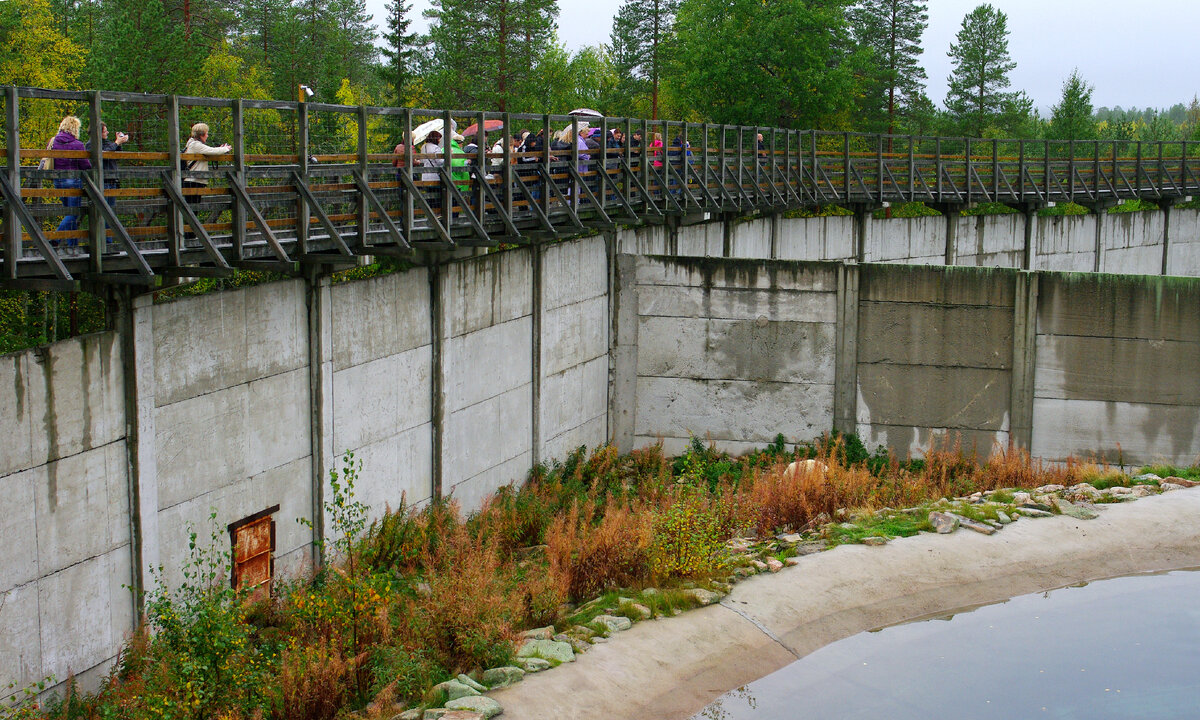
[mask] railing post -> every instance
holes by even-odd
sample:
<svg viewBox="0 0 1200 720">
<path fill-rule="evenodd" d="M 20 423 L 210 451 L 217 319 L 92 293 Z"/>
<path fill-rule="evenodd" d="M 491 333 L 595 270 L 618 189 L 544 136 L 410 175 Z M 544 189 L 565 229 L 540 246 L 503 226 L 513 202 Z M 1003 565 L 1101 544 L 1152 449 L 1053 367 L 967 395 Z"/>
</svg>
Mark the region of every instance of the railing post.
<svg viewBox="0 0 1200 720">
<path fill-rule="evenodd" d="M 727 126 L 723 123 L 720 127 L 720 139 L 718 145 L 720 174 L 718 179 L 721 185 L 722 193 L 721 198 L 726 190 L 727 182 L 726 176 L 727 164 Z"/>
<path fill-rule="evenodd" d="M 1142 188 L 1141 184 L 1142 170 L 1142 141 L 1137 141 L 1136 148 L 1135 183 L 1135 196 L 1140 198 Z"/>
<path fill-rule="evenodd" d="M 1018 141 L 1019 154 L 1018 161 L 1018 185 L 1017 187 L 1018 201 L 1023 203 L 1025 195 L 1025 186 L 1026 164 L 1025 150 L 1026 140 L 1022 139 Z"/>
<path fill-rule="evenodd" d="M 552 142 L 551 135 L 550 115 L 546 113 L 543 117 L 543 132 L 542 155 L 540 161 L 543 165 L 545 171 L 541 196 L 541 200 L 544 213 L 549 217 L 551 200 L 549 184 L 554 181 L 551 178 L 552 167 L 550 147 Z"/>
<path fill-rule="evenodd" d="M 599 158 L 593 157 L 592 165 L 596 172 L 597 180 L 597 192 L 596 196 L 606 214 L 607 199 L 608 169 L 608 145 L 609 132 L 607 116 L 600 119 L 600 131 L 598 144 L 599 148 Z"/>
<path fill-rule="evenodd" d="M 993 186 L 992 193 L 992 198 L 994 202 L 999 202 L 999 173 L 998 138 L 992 141 L 993 146 L 992 161 L 992 182 Z"/>
<path fill-rule="evenodd" d="M 442 116 L 443 123 L 442 128 L 442 152 L 444 173 L 439 174 L 439 183 L 441 192 L 444 226 L 448 236 L 451 232 L 453 223 L 453 206 L 454 200 L 450 186 L 446 181 L 446 177 L 452 177 L 453 167 L 453 155 L 452 146 L 454 131 L 453 121 L 449 110 L 444 110 Z"/>
<path fill-rule="evenodd" d="M 941 149 L 942 139 L 940 136 L 935 139 L 935 159 L 936 181 L 936 193 L 938 202 L 943 202 L 943 183 L 944 167 Z"/>
<path fill-rule="evenodd" d="M 369 183 L 369 156 L 367 124 L 368 119 L 367 108 L 366 104 L 361 104 L 358 109 L 357 116 L 357 162 L 358 168 L 364 179 Z M 369 226 L 370 208 L 365 193 L 357 192 L 357 214 L 359 219 L 358 240 L 360 248 L 365 247 L 367 242 Z"/>
<path fill-rule="evenodd" d="M 570 150 L 570 161 L 573 167 L 578 168 L 579 159 L 578 142 L 578 135 L 579 129 L 577 116 L 572 116 L 571 120 L 572 134 L 572 138 Z M 568 172 L 568 183 L 572 191 L 570 198 L 571 205 L 577 213 L 580 206 L 579 195 L 581 191 L 575 179 L 575 175 Z"/>
<path fill-rule="evenodd" d="M 737 174 L 737 181 L 739 189 L 739 196 L 744 190 L 744 171 L 743 142 L 744 128 L 741 126 L 737 126 L 737 146 L 736 150 Z"/>
<path fill-rule="evenodd" d="M 700 180 L 703 185 L 704 190 L 707 191 L 709 185 L 710 159 L 709 147 L 711 140 L 710 124 L 704 123 L 702 127 L 703 137 L 702 157 L 703 169 Z M 703 191 L 702 196 L 707 195 Z"/>
<path fill-rule="evenodd" d="M 309 125 L 309 114 L 307 102 L 302 100 L 297 105 L 297 133 L 298 173 L 302 182 L 307 183 L 308 179 L 310 150 Z M 306 200 L 298 192 L 296 208 L 296 236 L 300 256 L 308 253 L 309 225 L 309 212 Z"/>
<path fill-rule="evenodd" d="M 413 155 L 419 150 L 412 142 L 412 109 L 406 107 L 403 111 L 402 119 L 403 127 L 401 140 L 406 149 L 402 172 L 406 174 L 409 180 L 413 180 Z M 400 191 L 402 202 L 402 212 L 403 234 L 406 239 L 412 239 L 413 219 L 415 201 L 411 193 L 405 190 L 405 186 L 402 182 Z"/>
<path fill-rule="evenodd" d="M 1158 141 L 1157 178 L 1157 183 L 1156 194 L 1161 195 L 1165 187 L 1163 180 L 1163 173 L 1164 169 L 1163 160 L 1164 145 L 1163 141 Z"/>
<path fill-rule="evenodd" d="M 1092 142 L 1094 146 L 1093 159 L 1093 197 L 1098 199 L 1100 188 L 1100 152 L 1099 147 L 1101 141 L 1097 140 Z"/>
<path fill-rule="evenodd" d="M 777 129 L 772 126 L 771 131 L 770 156 L 771 165 L 770 166 L 770 174 L 771 192 L 769 197 L 773 197 L 777 189 L 778 181 L 777 174 L 778 176 L 777 149 Z"/>
<path fill-rule="evenodd" d="M 474 194 L 477 210 L 476 214 L 482 224 L 485 219 L 487 198 L 484 186 L 487 181 L 485 176 L 491 174 L 491 164 L 486 155 L 490 148 L 490 139 L 487 135 L 485 127 L 486 121 L 485 112 L 479 111 L 476 119 L 477 125 L 476 140 L 477 146 L 476 161 L 480 172 L 476 175 L 479 183 Z M 505 125 L 500 131 L 502 137 L 511 130 Z M 502 142 L 502 149 L 510 144 Z M 470 197 L 470 193 L 464 193 L 465 197 Z"/>
<path fill-rule="evenodd" d="M 97 187 L 103 193 L 105 189 L 102 158 L 103 148 L 101 108 L 101 100 L 99 91 L 89 91 L 89 133 L 91 145 L 90 158 L 92 166 L 90 173 Z M 88 267 L 91 272 L 98 273 L 102 271 L 102 257 L 105 247 L 106 233 L 103 212 L 95 203 L 89 203 L 88 215 L 89 221 L 89 248 Z"/>
<path fill-rule="evenodd" d="M 843 175 L 844 201 L 850 203 L 851 185 L 851 170 L 850 147 L 850 132 L 843 132 Z"/>
<path fill-rule="evenodd" d="M 10 86 L 4 89 L 6 97 L 6 146 L 7 174 L 9 182 L 16 191 L 20 192 L 21 185 L 20 172 L 20 159 L 19 100 L 16 86 Z M 18 262 L 21 253 L 22 231 L 15 207 L 6 206 L 4 217 L 5 241 L 5 259 L 4 278 L 10 280 L 18 278 Z"/>
<path fill-rule="evenodd" d="M 911 135 L 908 136 L 908 191 L 906 201 L 911 202 L 914 200 L 915 188 L 915 172 L 914 137 Z"/>
<path fill-rule="evenodd" d="M 632 172 L 632 120 L 626 116 L 624 124 L 624 146 L 619 149 L 619 155 L 623 157 L 626 165 Z M 618 178 L 622 178 L 621 187 L 625 194 L 626 198 L 633 198 L 633 188 L 629 178 L 622 175 L 624 174 L 618 174 Z"/>
<path fill-rule="evenodd" d="M 504 183 L 504 189 L 501 198 L 504 205 L 503 211 L 507 217 L 511 218 L 513 211 L 513 177 L 514 173 L 512 151 L 512 143 L 510 139 L 514 132 L 511 122 L 511 113 L 505 112 L 502 117 L 504 131 L 503 142 L 503 149 L 504 153 L 502 174 Z"/>
<path fill-rule="evenodd" d="M 1048 202 L 1050 199 L 1050 194 L 1051 190 L 1049 180 L 1051 175 L 1050 152 L 1050 141 L 1043 141 L 1044 149 L 1044 162 L 1043 183 L 1045 190 L 1045 196 Z"/>
<path fill-rule="evenodd" d="M 971 138 L 964 138 L 965 148 L 964 146 L 965 168 L 965 191 L 966 195 L 965 200 L 967 206 L 971 205 L 972 175 L 972 159 Z"/>
<path fill-rule="evenodd" d="M 1075 199 L 1075 140 L 1068 140 L 1068 147 L 1069 154 L 1068 163 L 1068 200 L 1073 203 Z"/>
<path fill-rule="evenodd" d="M 243 102 L 241 98 L 235 99 L 232 108 L 233 136 L 232 151 L 233 173 L 238 183 L 245 187 L 244 124 L 244 111 Z M 231 215 L 233 224 L 232 239 L 234 255 L 239 261 L 245 259 L 244 248 L 246 233 L 246 210 L 242 203 L 235 200 L 232 204 L 232 211 Z"/>
<path fill-rule="evenodd" d="M 884 201 L 884 181 L 883 183 L 884 171 L 883 142 L 884 139 L 882 134 L 877 134 L 877 175 L 878 201 L 881 205 Z"/>
<path fill-rule="evenodd" d="M 688 135 L 688 122 L 683 121 L 680 131 L 680 149 L 679 153 L 680 165 L 680 176 L 683 181 L 683 185 L 681 189 L 681 197 L 686 211 L 690 201 L 691 196 L 690 189 L 690 177 L 688 171 L 688 154 L 689 150 Z"/>
<path fill-rule="evenodd" d="M 179 169 L 180 143 L 179 104 L 178 95 L 171 95 L 168 100 L 168 115 L 167 122 L 168 180 L 177 190 L 181 188 L 181 174 Z M 171 206 L 168 216 L 168 264 L 175 267 L 182 266 L 181 252 L 182 248 L 182 217 L 179 209 Z"/>
<path fill-rule="evenodd" d="M 1119 153 L 1118 142 L 1112 141 L 1112 169 L 1111 173 L 1113 192 L 1113 201 L 1116 202 L 1119 195 L 1118 175 Z"/>
</svg>

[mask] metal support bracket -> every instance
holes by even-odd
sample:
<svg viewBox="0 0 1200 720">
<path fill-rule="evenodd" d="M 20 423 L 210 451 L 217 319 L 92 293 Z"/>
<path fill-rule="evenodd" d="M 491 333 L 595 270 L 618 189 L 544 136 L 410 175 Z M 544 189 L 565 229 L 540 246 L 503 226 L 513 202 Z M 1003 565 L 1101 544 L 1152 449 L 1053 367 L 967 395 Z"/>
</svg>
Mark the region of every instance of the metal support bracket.
<svg viewBox="0 0 1200 720">
<path fill-rule="evenodd" d="M 293 183 L 310 208 L 329 235 L 339 253 L 346 256 L 354 256 L 352 252 L 335 226 L 329 218 L 301 176 L 296 171 L 292 171 Z"/>
<path fill-rule="evenodd" d="M 21 224 L 31 236 L 43 259 L 51 268 L 58 280 L 74 282 L 74 279 L 59 257 L 56 251 L 45 236 L 39 222 L 35 221 L 29 213 L 19 194 L 8 180 L 7 175 L 0 174 L 0 190 L 9 206 L 16 214 Z M 10 259 L 14 264 L 16 259 Z"/>
<path fill-rule="evenodd" d="M 280 262 L 289 263 L 292 261 L 273 232 L 259 209 L 253 203 L 246 188 L 239 181 L 235 172 L 226 172 L 230 188 L 234 191 L 235 201 L 239 203 L 246 209 Z"/>
<path fill-rule="evenodd" d="M 392 220 L 383 204 L 372 190 L 360 169 L 356 168 L 353 172 L 355 183 L 359 190 L 367 200 L 369 204 L 377 213 L 388 234 L 396 245 L 411 252 L 412 246 Z"/>
<path fill-rule="evenodd" d="M 173 184 L 170 171 L 163 171 L 163 188 L 170 200 L 184 217 L 185 223 L 191 226 L 197 237 L 201 241 L 203 248 L 213 261 L 214 265 L 218 268 L 225 271 L 232 271 L 231 267 L 216 247 L 203 225 L 190 206 L 184 199 L 179 189 Z"/>
<path fill-rule="evenodd" d="M 118 240 L 125 249 L 128 257 L 132 260 L 139 276 L 148 279 L 153 278 L 155 274 L 117 216 L 114 210 L 107 203 L 102 192 L 96 185 L 94 179 L 85 173 L 82 177 L 84 191 L 89 197 L 93 205 L 100 210 L 109 229 L 113 231 Z M 93 253 L 100 252 L 99 248 L 92 248 Z"/>
</svg>

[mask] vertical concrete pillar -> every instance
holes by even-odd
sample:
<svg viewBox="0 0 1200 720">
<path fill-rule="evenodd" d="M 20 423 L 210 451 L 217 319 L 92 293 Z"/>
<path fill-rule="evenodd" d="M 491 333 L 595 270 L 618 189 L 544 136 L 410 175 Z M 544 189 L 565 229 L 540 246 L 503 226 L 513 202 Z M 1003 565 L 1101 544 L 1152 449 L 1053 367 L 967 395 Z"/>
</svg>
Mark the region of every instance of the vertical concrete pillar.
<svg viewBox="0 0 1200 720">
<path fill-rule="evenodd" d="M 306 287 L 309 339 L 309 373 L 312 477 L 311 492 L 312 546 L 311 550 L 314 567 L 319 567 L 323 559 L 319 547 L 325 536 L 325 497 L 324 490 L 327 474 L 337 460 L 333 443 L 333 318 L 331 277 L 315 268 L 307 278 Z"/>
<path fill-rule="evenodd" d="M 638 297 L 636 279 L 636 254 L 614 254 L 610 302 L 611 313 L 609 365 L 608 436 L 621 453 L 632 451 L 635 437 L 638 335 Z"/>
<path fill-rule="evenodd" d="M 1010 441 L 1020 447 L 1031 450 L 1032 444 L 1034 391 L 1036 360 L 1036 342 L 1039 286 L 1039 275 L 1034 272 L 1021 272 L 1016 275 L 1013 339 L 1012 376 L 1010 398 Z"/>
<path fill-rule="evenodd" d="M 1170 226 L 1172 203 L 1171 201 L 1166 201 L 1161 204 L 1163 215 L 1162 257 L 1160 274 L 1166 276 L 1168 272 L 1170 237 Z"/>
<path fill-rule="evenodd" d="M 444 298 L 445 286 L 443 266 L 440 261 L 435 260 L 428 267 L 428 274 L 431 323 L 431 498 L 440 499 L 443 494 L 443 431 L 445 419 L 445 389 L 444 335 L 446 323 L 444 316 Z"/>
<path fill-rule="evenodd" d="M 1101 272 L 1104 266 L 1104 259 L 1105 251 L 1102 234 L 1102 229 L 1107 216 L 1104 212 L 1104 207 L 1100 206 L 1096 211 L 1097 217 L 1094 246 L 1094 263 L 1093 272 Z"/>
<path fill-rule="evenodd" d="M 945 232 L 944 266 L 955 266 L 957 257 L 957 231 L 961 215 L 957 211 L 951 210 L 947 210 L 944 215 L 946 225 Z"/>
<path fill-rule="evenodd" d="M 733 229 L 736 215 L 730 213 L 722 213 L 723 244 L 722 249 L 722 257 L 727 258 L 732 257 L 732 247 Z"/>
<path fill-rule="evenodd" d="M 155 412 L 156 403 L 155 346 L 153 319 L 153 299 L 151 295 L 134 296 L 131 289 L 119 294 L 119 326 L 122 342 L 126 427 L 126 452 L 132 547 L 131 582 L 135 619 L 142 618 L 144 593 L 154 589 L 154 571 L 160 563 L 158 519 L 158 491 Z"/>
<path fill-rule="evenodd" d="M 541 450 L 543 445 L 541 433 L 542 407 L 541 393 L 542 379 L 542 344 L 544 281 L 544 245 L 541 241 L 533 243 L 530 249 L 532 290 L 531 288 L 531 358 L 532 362 L 531 375 L 531 406 L 532 410 L 531 425 L 532 430 L 531 447 L 532 465 L 537 466 L 541 461 Z"/>
<path fill-rule="evenodd" d="M 871 212 L 867 205 L 857 205 L 853 208 L 854 216 L 854 228 L 853 232 L 854 236 L 855 258 L 856 262 L 861 263 L 865 263 L 865 248 L 867 228 L 867 224 L 871 218 Z"/>
<path fill-rule="evenodd" d="M 775 212 L 770 217 L 770 259 L 775 260 L 779 258 L 781 236 L 781 213 Z"/>
<path fill-rule="evenodd" d="M 857 355 L 860 266 L 843 262 L 839 267 L 837 298 L 837 312 L 833 417 L 834 429 L 844 433 L 856 432 L 857 419 Z"/>
<path fill-rule="evenodd" d="M 1024 227 L 1024 236 L 1021 268 L 1028 271 L 1034 270 L 1036 252 L 1034 240 L 1038 214 L 1038 209 L 1036 205 L 1028 204 L 1023 207 Z"/>
</svg>

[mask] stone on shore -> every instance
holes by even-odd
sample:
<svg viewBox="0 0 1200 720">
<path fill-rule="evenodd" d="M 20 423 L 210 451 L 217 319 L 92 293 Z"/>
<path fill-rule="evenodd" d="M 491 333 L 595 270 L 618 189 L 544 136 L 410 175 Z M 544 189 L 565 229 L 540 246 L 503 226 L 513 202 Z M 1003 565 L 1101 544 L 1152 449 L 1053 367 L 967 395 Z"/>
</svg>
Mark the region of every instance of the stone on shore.
<svg viewBox="0 0 1200 720">
<path fill-rule="evenodd" d="M 452 700 L 468 696 L 479 696 L 481 692 L 472 687 L 455 679 L 443 682 L 434 686 L 434 690 L 444 691 L 448 699 Z"/>
<path fill-rule="evenodd" d="M 537 673 L 548 669 L 552 666 L 550 662 L 541 658 L 530 657 L 516 660 L 518 666 L 526 673 Z"/>
<path fill-rule="evenodd" d="M 553 625 L 544 627 L 536 628 L 524 631 L 519 635 L 523 639 L 531 639 L 548 640 L 552 638 L 555 633 L 555 629 Z"/>
<path fill-rule="evenodd" d="M 496 689 L 508 687 L 519 682 L 523 679 L 525 673 L 521 668 L 510 666 L 501 667 L 485 670 L 482 677 L 483 683 L 491 689 Z"/>
<path fill-rule="evenodd" d="M 570 644 L 549 639 L 529 639 L 517 651 L 517 658 L 539 658 L 547 661 L 554 665 L 574 661 L 574 651 Z"/>
<path fill-rule="evenodd" d="M 702 606 L 707 606 L 719 602 L 722 596 L 714 592 L 700 588 L 693 588 L 686 591 L 685 595 L 690 598 L 698 604 Z"/>
<path fill-rule="evenodd" d="M 459 682 L 467 686 L 472 688 L 481 693 L 486 692 L 488 688 L 467 675 L 463 674 L 459 674 L 455 679 Z"/>
<path fill-rule="evenodd" d="M 986 535 L 991 535 L 995 533 L 997 529 L 990 525 L 958 515 L 953 515 L 958 519 L 960 527 L 962 527 Z"/>
<path fill-rule="evenodd" d="M 938 534 L 949 534 L 954 532 L 959 526 L 959 521 L 956 515 L 940 512 L 931 512 L 928 519 Z"/>
<path fill-rule="evenodd" d="M 605 615 L 599 615 L 594 618 L 594 622 L 599 623 L 606 627 L 610 633 L 627 630 L 632 627 L 632 622 L 629 618 L 621 616 Z"/>
<path fill-rule="evenodd" d="M 494 699 L 484 696 L 473 696 L 471 697 L 465 697 L 446 703 L 445 707 L 451 710 L 462 710 L 469 711 L 480 714 L 484 719 L 494 717 L 501 714 L 503 710 L 502 706 Z"/>
</svg>

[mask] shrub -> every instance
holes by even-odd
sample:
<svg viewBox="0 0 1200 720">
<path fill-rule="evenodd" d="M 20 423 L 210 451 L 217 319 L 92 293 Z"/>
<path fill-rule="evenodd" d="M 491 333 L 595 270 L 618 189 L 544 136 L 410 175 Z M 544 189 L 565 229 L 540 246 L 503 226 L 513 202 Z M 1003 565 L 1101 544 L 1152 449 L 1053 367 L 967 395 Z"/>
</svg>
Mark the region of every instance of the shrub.
<svg viewBox="0 0 1200 720">
<path fill-rule="evenodd" d="M 660 578 L 693 578 L 707 576 L 717 571 L 725 562 L 721 516 L 711 499 L 692 488 L 684 486 L 676 495 L 673 502 L 655 515 L 653 525 L 653 541 L 650 552 L 654 575 Z"/>
<path fill-rule="evenodd" d="M 650 528 L 647 513 L 636 511 L 611 501 L 596 522 L 586 508 L 576 505 L 565 515 L 555 519 L 547 533 L 549 572 L 570 599 L 586 599 L 607 588 L 641 583 L 648 579 L 650 572 Z"/>
</svg>

